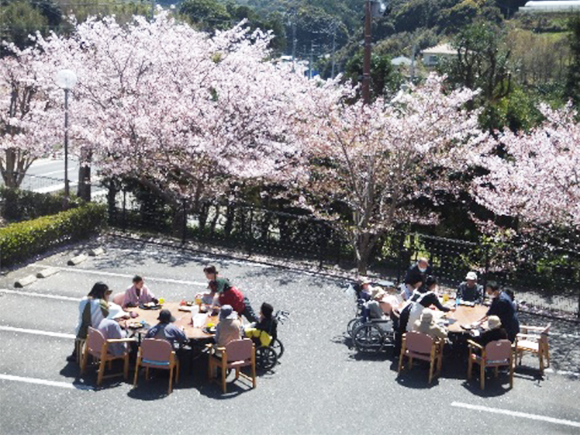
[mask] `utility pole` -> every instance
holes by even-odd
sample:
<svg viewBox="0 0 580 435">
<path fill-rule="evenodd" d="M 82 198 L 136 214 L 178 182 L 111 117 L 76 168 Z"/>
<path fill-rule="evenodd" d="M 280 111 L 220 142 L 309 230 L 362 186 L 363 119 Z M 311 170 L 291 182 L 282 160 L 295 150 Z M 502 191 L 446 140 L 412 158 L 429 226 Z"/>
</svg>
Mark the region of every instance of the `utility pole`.
<svg viewBox="0 0 580 435">
<path fill-rule="evenodd" d="M 371 0 L 365 0 L 365 14 L 364 37 L 364 49 L 363 68 L 362 91 L 363 103 L 368 105 L 371 101 L 370 96 L 371 68 L 371 50 L 372 38 L 371 34 L 372 26 L 372 21 Z"/>
<path fill-rule="evenodd" d="M 297 8 L 295 7 L 293 12 L 292 25 L 292 60 L 293 64 L 295 63 L 296 43 L 297 45 L 296 32 L 296 26 Z"/>
<path fill-rule="evenodd" d="M 155 0 L 151 0 L 151 21 L 154 21 L 155 17 L 155 12 L 156 4 Z"/>
<path fill-rule="evenodd" d="M 312 68 L 314 49 L 314 45 L 312 41 L 311 42 L 310 52 L 309 63 L 309 79 L 312 79 Z"/>
<path fill-rule="evenodd" d="M 331 79 L 334 79 L 335 73 L 335 61 L 336 39 L 336 35 L 338 23 L 336 20 L 334 23 L 333 35 L 332 44 L 332 64 L 331 75 Z"/>
</svg>

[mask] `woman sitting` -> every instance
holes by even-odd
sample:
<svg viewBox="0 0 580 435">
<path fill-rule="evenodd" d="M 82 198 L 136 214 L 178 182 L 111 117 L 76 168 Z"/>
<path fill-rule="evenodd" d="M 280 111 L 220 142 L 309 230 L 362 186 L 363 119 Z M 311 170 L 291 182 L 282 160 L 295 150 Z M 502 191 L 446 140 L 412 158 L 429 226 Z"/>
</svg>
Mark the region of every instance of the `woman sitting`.
<svg viewBox="0 0 580 435">
<path fill-rule="evenodd" d="M 490 342 L 504 339 L 508 339 L 508 335 L 505 329 L 503 328 L 499 317 L 495 315 L 488 316 L 488 328 L 482 334 L 477 337 L 473 337 L 472 340 L 477 343 L 484 347 Z"/>
<path fill-rule="evenodd" d="M 218 347 L 224 347 L 231 341 L 240 339 L 242 336 L 242 328 L 238 313 L 234 311 L 232 305 L 222 305 L 219 316 L 219 322 L 216 328 L 215 341 Z"/>
<path fill-rule="evenodd" d="M 437 282 L 436 278 L 432 276 L 428 276 L 425 282 L 425 286 L 416 290 L 410 299 L 411 303 L 406 309 L 408 308 L 408 317 L 406 320 L 406 329 L 402 330 L 410 331 L 417 320 L 419 320 L 424 309 L 433 305 L 439 310 L 445 312 L 451 311 L 450 309 L 442 305 L 436 293 L 437 287 Z M 401 314 L 401 319 L 403 319 L 403 314 Z"/>
<path fill-rule="evenodd" d="M 433 338 L 438 338 L 443 339 L 447 338 L 447 334 L 446 330 L 438 325 L 434 322 L 433 311 L 429 309 L 425 309 L 422 313 L 420 319 L 415 322 L 412 327 L 412 331 L 422 333 L 428 335 Z"/>
</svg>

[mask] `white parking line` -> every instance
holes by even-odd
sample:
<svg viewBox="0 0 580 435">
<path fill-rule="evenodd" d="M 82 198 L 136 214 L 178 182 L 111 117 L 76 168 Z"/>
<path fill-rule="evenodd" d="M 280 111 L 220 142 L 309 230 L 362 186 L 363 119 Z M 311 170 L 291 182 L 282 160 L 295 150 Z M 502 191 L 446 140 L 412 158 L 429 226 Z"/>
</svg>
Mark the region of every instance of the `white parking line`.
<svg viewBox="0 0 580 435">
<path fill-rule="evenodd" d="M 34 264 L 30 267 L 43 268 L 50 267 L 64 272 L 88 274 L 95 275 L 128 278 L 132 279 L 134 275 L 100 271 L 96 270 L 90 270 L 81 268 L 61 267 L 57 267 L 45 265 Z M 201 282 L 182 280 L 178 280 L 166 278 L 159 278 L 146 276 L 145 281 L 161 282 L 177 284 L 193 285 L 207 287 L 208 283 L 206 282 Z"/>
<path fill-rule="evenodd" d="M 508 415 L 514 417 L 524 418 L 538 421 L 542 421 L 555 424 L 563 425 L 580 428 L 580 422 L 573 421 L 569 420 L 558 419 L 551 417 L 520 412 L 488 407 L 457 402 L 452 402 L 451 406 L 480 411 L 498 414 Z"/>
<path fill-rule="evenodd" d="M 580 377 L 580 373 L 569 371 L 560 370 L 556 370 L 551 368 L 549 368 L 545 369 L 545 372 L 548 373 L 565 376 L 569 376 Z"/>
<path fill-rule="evenodd" d="M 70 334 L 53 332 L 40 330 L 28 329 L 14 327 L 8 326 L 0 326 L 0 331 L 4 331 L 22 333 L 37 335 L 47 336 L 59 338 L 74 339 L 76 338 L 74 334 Z"/>
<path fill-rule="evenodd" d="M 72 384 L 63 382 L 51 381 L 42 379 L 25 377 L 4 374 L 0 374 L 0 380 L 14 381 L 32 384 L 42 385 L 62 388 L 69 389 L 73 389 L 91 391 L 95 389 L 89 386 L 77 384 Z"/>
<path fill-rule="evenodd" d="M 28 296 L 45 298 L 61 300 L 68 301 L 72 301 L 79 302 L 82 298 L 76 298 L 65 296 L 56 295 L 31 292 L 27 292 L 8 289 L 0 289 L 0 293 L 4 293 L 21 295 Z"/>
</svg>

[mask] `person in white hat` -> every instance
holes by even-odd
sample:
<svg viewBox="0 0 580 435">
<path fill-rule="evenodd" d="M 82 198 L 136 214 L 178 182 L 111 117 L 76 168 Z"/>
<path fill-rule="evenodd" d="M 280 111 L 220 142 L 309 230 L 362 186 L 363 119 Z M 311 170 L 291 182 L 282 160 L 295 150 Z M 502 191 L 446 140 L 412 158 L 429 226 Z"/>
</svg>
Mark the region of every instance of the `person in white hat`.
<svg viewBox="0 0 580 435">
<path fill-rule="evenodd" d="M 419 321 L 418 319 L 413 325 L 412 331 L 419 332 L 430 336 L 433 338 L 438 338 L 443 339 L 447 338 L 447 334 L 446 330 L 435 323 L 434 320 L 433 311 L 427 308 L 423 310 Z"/>
<path fill-rule="evenodd" d="M 469 271 L 466 276 L 465 281 L 460 284 L 457 290 L 456 296 L 456 300 L 461 301 L 472 302 L 478 304 L 482 304 L 484 295 L 483 288 L 481 285 L 477 284 L 477 273 L 473 271 Z"/>
<path fill-rule="evenodd" d="M 109 309 L 109 313 L 107 317 L 101 321 L 98 329 L 106 339 L 119 339 L 126 338 L 127 335 L 126 330 L 125 319 L 130 317 L 128 313 L 122 310 L 121 306 L 114 304 L 110 304 Z M 115 356 L 123 355 L 127 350 L 126 343 L 111 343 L 108 348 L 109 353 Z"/>
<path fill-rule="evenodd" d="M 472 338 L 477 343 L 484 347 L 490 342 L 504 339 L 508 339 L 508 335 L 506 331 L 502 326 L 501 321 L 499 317 L 495 315 L 488 316 L 488 327 L 480 336 Z"/>
</svg>

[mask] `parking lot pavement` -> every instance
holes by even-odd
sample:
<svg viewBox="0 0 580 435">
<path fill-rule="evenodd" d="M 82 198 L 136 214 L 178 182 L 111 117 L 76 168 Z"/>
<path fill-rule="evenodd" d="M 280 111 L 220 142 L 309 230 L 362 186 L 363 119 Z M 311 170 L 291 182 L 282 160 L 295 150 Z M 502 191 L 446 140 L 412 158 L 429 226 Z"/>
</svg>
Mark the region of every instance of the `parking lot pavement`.
<svg viewBox="0 0 580 435">
<path fill-rule="evenodd" d="M 552 343 L 553 367 L 561 373 L 548 373 L 542 381 L 537 376 L 537 361 L 529 356 L 524 362 L 531 367 L 518 369 L 513 390 L 507 390 L 507 379 L 489 380 L 487 389 L 482 392 L 477 381 L 466 382 L 466 366 L 460 361 L 445 360 L 442 377 L 429 386 L 425 368 L 418 367 L 397 378 L 396 363 L 390 352 L 377 356 L 363 356 L 351 349 L 344 333 L 346 324 L 353 314 L 353 302 L 343 293 L 342 282 L 314 275 L 256 264 L 208 257 L 163 247 L 112 239 L 105 247 L 107 254 L 74 267 L 66 266 L 66 258 L 82 249 L 77 246 L 11 272 L 0 279 L 0 304 L 0 402 L 2 406 L 0 434 L 41 434 L 71 433 L 100 434 L 125 432 L 154 433 L 183 433 L 202 430 L 221 433 L 227 431 L 278 434 L 373 433 L 461 433 L 480 434 L 493 432 L 537 434 L 556 433 L 578 433 L 580 429 L 580 411 L 577 398 L 580 391 L 580 378 L 574 374 L 578 365 L 574 339 L 577 325 L 555 322 Z M 222 395 L 218 386 L 205 381 L 206 362 L 202 357 L 184 366 L 181 379 L 172 395 L 166 397 L 167 377 L 160 373 L 147 383 L 142 377 L 137 389 L 119 379 L 105 382 L 105 387 L 96 391 L 94 367 L 83 377 L 79 377 L 78 365 L 66 363 L 65 358 L 72 350 L 74 329 L 78 315 L 78 299 L 86 295 L 95 281 L 102 280 L 118 291 L 130 286 L 132 274 L 141 274 L 154 292 L 167 300 L 192 299 L 194 294 L 206 286 L 201 267 L 209 263 L 216 264 L 221 273 L 246 292 L 256 310 L 263 300 L 291 312 L 290 320 L 279 328 L 279 335 L 287 349 L 278 366 L 259 377 L 257 389 L 251 390 L 242 382 L 228 385 L 228 395 Z M 38 281 L 24 289 L 13 289 L 14 278 L 38 271 L 43 264 L 62 268 L 58 274 Z M 526 318 L 525 322 L 545 323 L 546 319 Z"/>
</svg>

